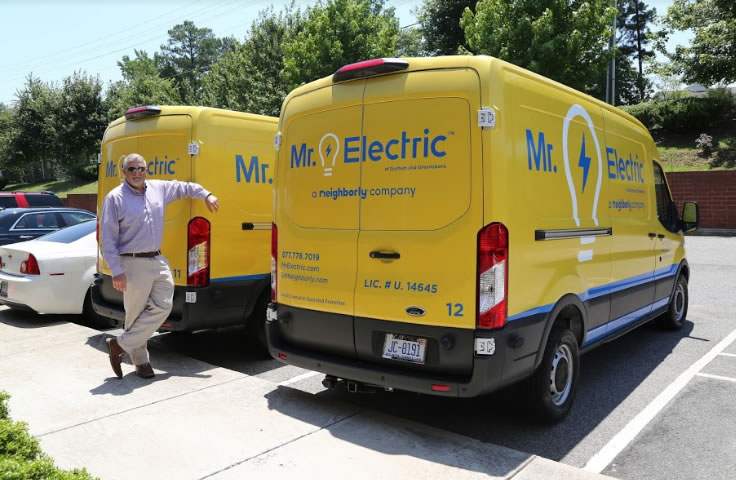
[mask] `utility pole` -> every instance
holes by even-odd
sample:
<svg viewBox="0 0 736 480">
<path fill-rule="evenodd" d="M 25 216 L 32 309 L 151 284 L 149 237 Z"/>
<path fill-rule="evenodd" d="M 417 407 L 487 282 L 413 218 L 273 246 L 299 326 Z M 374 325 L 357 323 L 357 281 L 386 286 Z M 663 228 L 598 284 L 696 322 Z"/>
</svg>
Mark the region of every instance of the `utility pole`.
<svg viewBox="0 0 736 480">
<path fill-rule="evenodd" d="M 615 105 L 615 51 L 614 53 L 618 10 L 617 13 L 614 17 L 613 22 L 613 31 L 609 45 L 609 52 L 611 52 L 612 56 L 609 64 L 607 76 L 606 95 L 606 104 Z M 614 7 L 617 8 L 617 3 L 616 0 L 614 0 Z"/>
</svg>

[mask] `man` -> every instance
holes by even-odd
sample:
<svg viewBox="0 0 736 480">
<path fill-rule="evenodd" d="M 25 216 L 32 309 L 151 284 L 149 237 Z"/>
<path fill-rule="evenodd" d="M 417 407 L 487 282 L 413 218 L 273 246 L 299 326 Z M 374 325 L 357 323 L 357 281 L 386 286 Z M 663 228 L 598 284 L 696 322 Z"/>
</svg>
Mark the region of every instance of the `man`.
<svg viewBox="0 0 736 480">
<path fill-rule="evenodd" d="M 210 212 L 217 212 L 219 205 L 217 197 L 196 183 L 156 180 L 146 180 L 147 168 L 144 158 L 140 154 L 132 153 L 125 158 L 121 168 L 126 181 L 108 193 L 104 200 L 101 221 L 101 241 L 102 253 L 111 270 L 113 287 L 123 292 L 125 315 L 124 333 L 115 338 L 107 339 L 109 358 L 113 370 L 118 378 L 122 378 L 121 360 L 124 353 L 128 353 L 135 366 L 137 375 L 143 378 L 151 378 L 155 374 L 150 364 L 147 342 L 167 318 L 173 305 L 174 284 L 168 261 L 160 252 L 164 225 L 165 205 L 180 198 L 203 198 Z"/>
</svg>

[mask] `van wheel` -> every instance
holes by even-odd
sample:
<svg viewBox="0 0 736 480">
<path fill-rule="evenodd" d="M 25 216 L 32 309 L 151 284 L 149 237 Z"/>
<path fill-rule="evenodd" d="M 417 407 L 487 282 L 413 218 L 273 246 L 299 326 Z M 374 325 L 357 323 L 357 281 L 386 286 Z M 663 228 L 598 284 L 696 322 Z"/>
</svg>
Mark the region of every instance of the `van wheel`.
<svg viewBox="0 0 736 480">
<path fill-rule="evenodd" d="M 553 327 L 546 345 L 542 362 L 536 372 L 528 379 L 525 398 L 533 414 L 538 420 L 551 423 L 560 421 L 566 416 L 572 405 L 576 392 L 580 368 L 579 351 L 576 337 L 569 329 L 560 327 Z"/>
<path fill-rule="evenodd" d="M 252 352 L 255 356 L 265 358 L 270 357 L 267 346 L 265 330 L 267 306 L 270 300 L 270 290 L 266 288 L 266 291 L 259 296 L 252 313 L 248 319 L 246 328 L 247 334 L 246 342 L 249 352 Z"/>
<path fill-rule="evenodd" d="M 678 278 L 667 312 L 657 318 L 657 325 L 668 330 L 678 330 L 682 328 L 687 315 L 688 305 L 689 300 L 687 279 L 682 274 Z"/>
</svg>

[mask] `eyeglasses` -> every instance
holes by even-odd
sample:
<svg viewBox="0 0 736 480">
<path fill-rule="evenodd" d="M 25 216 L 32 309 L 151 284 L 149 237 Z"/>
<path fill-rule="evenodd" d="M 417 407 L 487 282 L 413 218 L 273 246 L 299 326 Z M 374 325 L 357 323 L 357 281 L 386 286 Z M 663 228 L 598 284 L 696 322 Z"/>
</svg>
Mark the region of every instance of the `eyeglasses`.
<svg viewBox="0 0 736 480">
<path fill-rule="evenodd" d="M 138 167 L 128 166 L 130 167 L 126 167 L 127 172 L 132 173 L 136 172 L 141 173 L 145 172 L 146 171 L 146 167 L 142 166 Z"/>
</svg>

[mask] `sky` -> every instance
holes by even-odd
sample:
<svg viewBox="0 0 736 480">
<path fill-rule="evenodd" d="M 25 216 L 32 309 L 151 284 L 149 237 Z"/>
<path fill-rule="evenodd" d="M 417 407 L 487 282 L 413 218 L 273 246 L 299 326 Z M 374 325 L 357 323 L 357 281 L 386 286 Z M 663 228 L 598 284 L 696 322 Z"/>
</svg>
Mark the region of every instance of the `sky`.
<svg viewBox="0 0 736 480">
<path fill-rule="evenodd" d="M 151 57 L 168 39 L 168 30 L 186 20 L 192 20 L 198 28 L 209 27 L 217 37 L 233 36 L 241 42 L 258 13 L 272 5 L 276 13 L 290 2 L 283 0 L 28 0 L 0 0 L 0 94 L 0 102 L 10 105 L 14 101 L 16 91 L 23 88 L 27 75 L 31 73 L 46 83 L 60 82 L 75 71 L 83 71 L 90 75 L 98 75 L 106 87 L 109 82 L 120 80 L 121 76 L 117 63 L 124 55 L 134 57 L 134 49 L 145 50 Z M 385 7 L 394 7 L 402 27 L 416 23 L 415 10 L 422 0 L 387 0 Z M 673 0 L 645 0 L 647 4 L 657 9 L 658 14 L 664 14 Z M 669 47 L 689 41 L 690 35 L 680 34 L 671 39 Z M 296 6 L 301 9 L 314 4 L 317 0 L 296 0 Z"/>
</svg>

